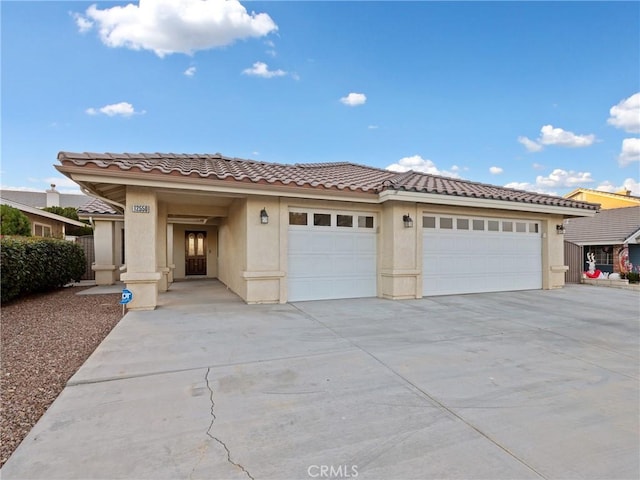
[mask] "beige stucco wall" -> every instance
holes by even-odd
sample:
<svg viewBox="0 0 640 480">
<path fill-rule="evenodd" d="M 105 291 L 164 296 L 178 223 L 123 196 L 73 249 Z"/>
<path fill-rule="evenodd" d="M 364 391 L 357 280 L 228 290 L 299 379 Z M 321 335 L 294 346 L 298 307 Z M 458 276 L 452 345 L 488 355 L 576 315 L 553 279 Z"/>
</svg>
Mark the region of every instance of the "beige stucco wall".
<svg viewBox="0 0 640 480">
<path fill-rule="evenodd" d="M 186 279 L 186 266 L 185 262 L 186 246 L 185 237 L 187 231 L 199 231 L 206 232 L 206 240 L 205 247 L 207 254 L 207 273 L 206 277 L 215 279 L 218 275 L 218 261 L 217 226 L 211 225 L 189 225 L 173 224 L 173 263 L 175 267 L 173 274 L 175 279 Z"/>
<path fill-rule="evenodd" d="M 285 277 L 280 254 L 281 230 L 280 199 L 272 197 L 255 197 L 247 200 L 246 207 L 246 228 L 247 232 L 246 251 L 246 262 L 242 277 L 246 290 L 246 301 L 250 303 L 277 303 L 281 302 L 282 283 Z M 268 224 L 261 224 L 260 213 L 264 207 L 269 217 Z"/>
<path fill-rule="evenodd" d="M 242 274 L 246 269 L 247 220 L 247 210 L 246 199 L 233 199 L 233 201 L 228 209 L 228 216 L 224 218 L 219 228 L 219 237 L 218 278 L 234 292 L 247 301 L 246 283 L 243 279 Z"/>
<path fill-rule="evenodd" d="M 379 296 L 392 299 L 415 298 L 422 298 L 422 276 L 421 272 L 422 256 L 422 242 L 421 219 L 419 209 L 415 203 L 401 202 L 386 202 L 383 206 L 379 247 L 381 260 L 379 272 Z M 407 213 L 413 220 L 414 224 L 413 228 L 405 228 L 403 218 Z"/>
</svg>

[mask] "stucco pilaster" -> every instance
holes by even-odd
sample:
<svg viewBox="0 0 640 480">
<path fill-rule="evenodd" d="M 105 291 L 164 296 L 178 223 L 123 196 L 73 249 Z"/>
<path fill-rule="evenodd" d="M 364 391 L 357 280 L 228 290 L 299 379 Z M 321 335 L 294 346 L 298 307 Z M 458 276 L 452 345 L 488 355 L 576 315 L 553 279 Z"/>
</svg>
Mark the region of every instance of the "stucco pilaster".
<svg viewBox="0 0 640 480">
<path fill-rule="evenodd" d="M 254 199 L 248 199 L 246 220 L 247 236 L 246 268 L 242 273 L 242 279 L 246 286 L 246 296 L 245 301 L 249 303 L 277 303 L 281 301 L 282 282 L 286 281 L 284 272 L 281 263 L 280 247 L 281 241 L 281 228 L 280 199 L 265 197 Z M 261 212 L 263 208 L 268 215 L 268 223 L 261 223 Z"/>
<path fill-rule="evenodd" d="M 157 247 L 156 240 L 158 220 L 158 208 L 156 195 L 154 190 L 142 187 L 127 186 L 125 218 L 125 250 L 126 272 L 121 275 L 121 279 L 126 283 L 128 289 L 133 292 L 133 300 L 128 304 L 128 308 L 134 310 L 152 310 L 157 306 L 158 285 L 161 275 L 157 270 Z"/>
<path fill-rule="evenodd" d="M 558 216 L 554 216 L 546 219 L 542 223 L 542 267 L 543 277 L 542 279 L 543 289 L 549 289 L 560 288 L 565 285 L 565 274 L 568 269 L 564 261 L 564 235 L 558 231 L 557 226 L 563 224 L 563 218 Z"/>
<path fill-rule="evenodd" d="M 394 202 L 386 202 L 383 206 L 381 225 L 381 239 L 380 250 L 381 254 L 379 292 L 380 296 L 391 299 L 422 298 L 422 232 L 417 205 L 412 203 Z M 413 227 L 405 227 L 403 219 L 404 215 L 409 215 L 413 221 Z"/>
<path fill-rule="evenodd" d="M 95 261 L 91 267 L 95 274 L 95 280 L 97 285 L 111 285 L 115 283 L 117 273 L 117 269 L 114 252 L 114 221 L 94 220 L 94 239 Z"/>
<path fill-rule="evenodd" d="M 158 285 L 158 292 L 167 292 L 169 283 L 168 278 L 169 272 L 170 270 L 167 265 L 167 205 L 163 202 L 157 202 L 157 208 L 156 243 L 156 254 L 157 270 L 161 275 Z"/>
<path fill-rule="evenodd" d="M 166 238 L 167 240 L 166 244 L 167 252 L 167 266 L 169 269 L 167 276 L 168 285 L 174 282 L 174 274 L 175 266 L 174 251 L 174 225 L 171 223 L 167 223 L 166 228 Z"/>
</svg>

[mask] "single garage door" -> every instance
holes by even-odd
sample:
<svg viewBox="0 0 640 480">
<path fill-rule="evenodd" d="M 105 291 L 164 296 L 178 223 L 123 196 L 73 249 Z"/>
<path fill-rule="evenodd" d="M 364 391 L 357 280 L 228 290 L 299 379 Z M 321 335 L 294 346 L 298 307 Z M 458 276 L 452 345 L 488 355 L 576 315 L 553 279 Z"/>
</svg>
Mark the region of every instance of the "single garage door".
<svg viewBox="0 0 640 480">
<path fill-rule="evenodd" d="M 542 250 L 540 222 L 503 218 L 499 219 L 475 217 L 423 214 L 423 296 L 536 289 L 542 289 Z"/>
<path fill-rule="evenodd" d="M 295 301 L 366 297 L 376 297 L 376 218 L 373 214 L 345 211 L 312 210 L 301 209 L 289 211 L 288 254 L 288 301 Z"/>
</svg>

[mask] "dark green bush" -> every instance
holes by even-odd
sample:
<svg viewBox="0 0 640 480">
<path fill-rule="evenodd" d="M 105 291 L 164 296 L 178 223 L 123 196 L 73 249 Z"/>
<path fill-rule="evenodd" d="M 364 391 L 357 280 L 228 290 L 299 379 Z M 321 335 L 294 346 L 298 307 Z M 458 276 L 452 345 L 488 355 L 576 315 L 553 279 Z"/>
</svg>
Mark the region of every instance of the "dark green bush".
<svg viewBox="0 0 640 480">
<path fill-rule="evenodd" d="M 5 302 L 26 294 L 44 291 L 61 287 L 71 282 L 80 280 L 85 268 L 85 256 L 81 247 L 74 243 L 62 240 L 47 238 L 4 237 L 1 241 L 0 249 L 1 265 L 1 301 Z"/>
<path fill-rule="evenodd" d="M 629 283 L 639 283 L 640 279 L 640 273 L 634 272 L 628 272 L 627 275 L 627 277 L 629 281 Z"/>
<path fill-rule="evenodd" d="M 31 225 L 27 216 L 18 209 L 10 206 L 2 204 L 0 207 L 0 233 L 3 235 L 12 235 L 31 236 Z"/>
</svg>

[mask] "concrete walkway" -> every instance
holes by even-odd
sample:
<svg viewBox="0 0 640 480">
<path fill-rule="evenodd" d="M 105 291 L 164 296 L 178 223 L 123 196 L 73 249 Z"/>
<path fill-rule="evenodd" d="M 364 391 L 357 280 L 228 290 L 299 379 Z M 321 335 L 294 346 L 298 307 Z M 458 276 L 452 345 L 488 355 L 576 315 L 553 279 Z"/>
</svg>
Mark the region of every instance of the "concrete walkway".
<svg viewBox="0 0 640 480">
<path fill-rule="evenodd" d="M 639 383 L 640 298 L 636 292 L 574 285 L 561 290 L 451 296 L 409 301 L 370 299 L 306 302 L 283 305 L 246 305 L 217 281 L 174 283 L 154 312 L 129 312 L 80 370 L 3 468 L 2 479 L 291 479 L 320 478 L 399 479 L 639 479 L 640 393 Z"/>
</svg>

